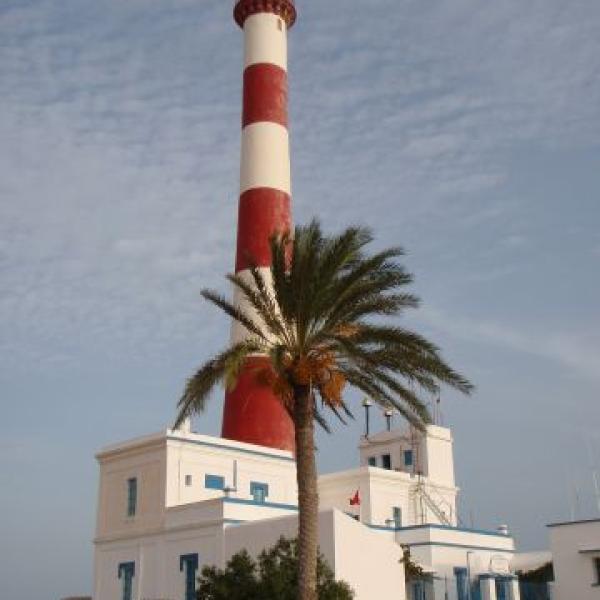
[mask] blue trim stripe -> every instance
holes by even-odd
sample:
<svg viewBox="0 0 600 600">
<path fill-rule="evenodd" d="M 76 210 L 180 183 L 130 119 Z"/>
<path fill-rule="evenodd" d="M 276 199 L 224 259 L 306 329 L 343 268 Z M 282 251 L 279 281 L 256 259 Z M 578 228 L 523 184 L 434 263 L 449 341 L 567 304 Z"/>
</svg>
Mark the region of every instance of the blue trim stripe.
<svg viewBox="0 0 600 600">
<path fill-rule="evenodd" d="M 295 458 L 277 455 L 266 452 L 241 448 L 230 446 L 223 444 L 219 444 L 197 440 L 193 440 L 185 439 L 173 436 L 167 436 L 167 440 L 183 442 L 184 443 L 190 443 L 207 447 L 215 448 L 223 450 L 229 450 L 252 455 L 265 457 L 290 462 L 296 462 Z"/>
<path fill-rule="evenodd" d="M 452 543 L 442 542 L 434 542 L 428 541 L 426 542 L 406 543 L 404 544 L 410 547 L 425 546 L 430 546 L 451 547 L 467 549 L 473 549 L 491 551 L 495 552 L 514 553 L 514 550 L 503 548 L 474 545 Z"/>
<path fill-rule="evenodd" d="M 426 524 L 422 525 L 405 526 L 400 528 L 391 528 L 400 531 L 429 528 L 459 532 L 470 533 L 481 535 L 485 535 L 505 539 L 511 539 L 510 535 L 500 533 L 494 531 L 474 529 L 437 524 Z"/>
<path fill-rule="evenodd" d="M 263 507 L 281 509 L 289 510 L 297 512 L 299 508 L 295 505 L 288 504 L 269 502 L 258 502 L 254 500 L 249 499 L 237 498 L 226 497 L 222 499 L 224 503 L 238 504 Z"/>
<path fill-rule="evenodd" d="M 434 529 L 477 534 L 490 536 L 505 539 L 511 539 L 510 535 L 503 534 L 496 532 L 482 530 L 472 529 L 436 524 L 430 524 L 407 526 L 400 527 L 371 524 L 366 524 L 369 528 L 391 531 L 405 531 L 430 528 Z"/>
</svg>

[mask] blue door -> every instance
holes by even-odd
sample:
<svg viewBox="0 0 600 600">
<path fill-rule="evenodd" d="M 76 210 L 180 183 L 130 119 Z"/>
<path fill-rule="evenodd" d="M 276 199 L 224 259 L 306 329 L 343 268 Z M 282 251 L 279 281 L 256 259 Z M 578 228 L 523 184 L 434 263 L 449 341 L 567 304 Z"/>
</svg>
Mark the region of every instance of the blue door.
<svg viewBox="0 0 600 600">
<path fill-rule="evenodd" d="M 457 566 L 454 570 L 456 580 L 457 594 L 457 600 L 468 600 L 468 591 L 467 568 L 458 568 Z"/>
<path fill-rule="evenodd" d="M 412 584 L 412 600 L 425 600 L 425 590 L 423 581 L 413 581 Z"/>
</svg>

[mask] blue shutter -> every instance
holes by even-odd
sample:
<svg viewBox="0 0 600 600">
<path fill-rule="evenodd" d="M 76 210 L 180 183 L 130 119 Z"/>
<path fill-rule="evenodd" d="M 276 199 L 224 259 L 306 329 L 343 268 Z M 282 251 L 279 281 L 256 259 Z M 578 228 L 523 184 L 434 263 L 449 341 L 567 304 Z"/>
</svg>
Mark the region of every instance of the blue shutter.
<svg viewBox="0 0 600 600">
<path fill-rule="evenodd" d="M 467 568 L 458 568 L 458 567 L 454 569 L 454 573 L 456 578 L 457 594 L 457 600 L 468 600 L 468 593 Z"/>
<path fill-rule="evenodd" d="M 184 572 L 185 580 L 185 600 L 196 600 L 196 574 L 198 567 L 198 554 L 188 554 L 180 556 L 180 571 Z"/>
<path fill-rule="evenodd" d="M 224 477 L 216 475 L 206 474 L 205 477 L 205 488 L 210 489 L 219 490 L 223 490 L 225 486 L 225 482 Z"/>
<path fill-rule="evenodd" d="M 404 451 L 404 462 L 405 466 L 412 466 L 413 464 L 413 451 L 411 450 L 408 450 Z"/>
<path fill-rule="evenodd" d="M 127 480 L 127 516 L 131 517 L 135 516 L 136 512 L 137 504 L 137 478 L 131 478 Z"/>
<path fill-rule="evenodd" d="M 412 587 L 413 591 L 413 600 L 425 600 L 425 588 L 423 580 L 413 581 Z"/>
<path fill-rule="evenodd" d="M 118 564 L 118 578 L 122 580 L 122 600 L 132 600 L 133 593 L 133 586 L 132 581 L 135 574 L 135 562 L 127 562 Z"/>
</svg>

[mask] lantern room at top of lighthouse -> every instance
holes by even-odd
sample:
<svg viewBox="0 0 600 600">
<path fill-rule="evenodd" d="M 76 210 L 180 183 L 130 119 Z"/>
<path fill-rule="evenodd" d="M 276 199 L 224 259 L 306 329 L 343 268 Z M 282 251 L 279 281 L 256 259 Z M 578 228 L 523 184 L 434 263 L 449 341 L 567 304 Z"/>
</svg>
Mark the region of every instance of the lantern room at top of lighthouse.
<svg viewBox="0 0 600 600">
<path fill-rule="evenodd" d="M 285 22 L 288 29 L 292 27 L 296 19 L 296 10 L 293 0 L 238 0 L 234 9 L 234 17 L 239 26 L 243 28 L 245 20 L 251 15 L 259 13 L 272 13 L 277 15 Z"/>
</svg>

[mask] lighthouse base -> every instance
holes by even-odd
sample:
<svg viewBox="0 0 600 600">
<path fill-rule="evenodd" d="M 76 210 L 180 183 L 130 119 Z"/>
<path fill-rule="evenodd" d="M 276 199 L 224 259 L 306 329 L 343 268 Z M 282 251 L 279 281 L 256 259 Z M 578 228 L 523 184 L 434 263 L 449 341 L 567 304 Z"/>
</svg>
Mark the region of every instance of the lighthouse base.
<svg viewBox="0 0 600 600">
<path fill-rule="evenodd" d="M 222 437 L 228 439 L 295 452 L 295 447 L 293 422 L 281 402 L 271 389 L 257 381 L 257 370 L 269 365 L 269 359 L 262 357 L 253 357 L 247 360 L 234 389 L 226 393 L 223 416 Z"/>
</svg>

